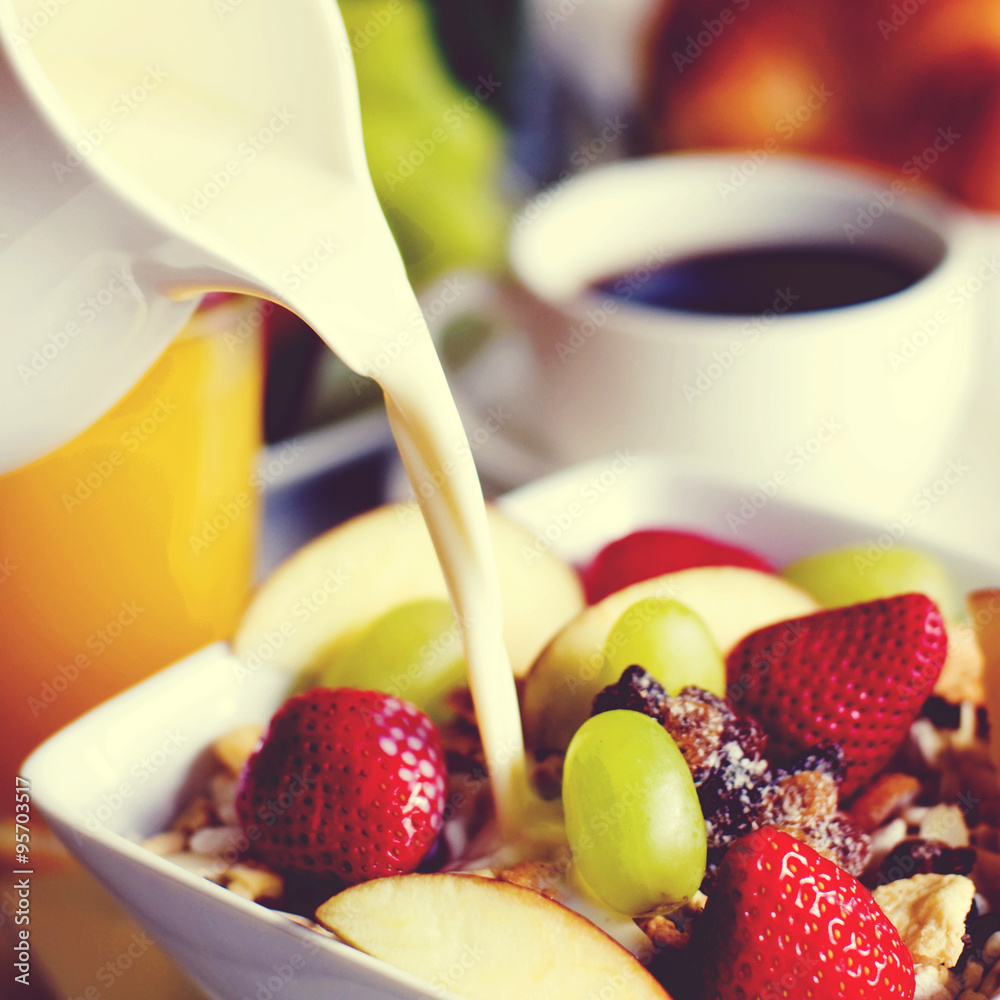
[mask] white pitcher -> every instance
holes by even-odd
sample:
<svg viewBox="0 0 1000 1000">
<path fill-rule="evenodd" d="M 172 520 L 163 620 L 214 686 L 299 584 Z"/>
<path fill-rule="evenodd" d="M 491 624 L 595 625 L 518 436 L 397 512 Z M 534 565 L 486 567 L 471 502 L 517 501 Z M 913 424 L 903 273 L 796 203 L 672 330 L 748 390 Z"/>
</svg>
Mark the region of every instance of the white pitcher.
<svg viewBox="0 0 1000 1000">
<path fill-rule="evenodd" d="M 33 460 L 79 433 L 123 396 L 147 370 L 190 316 L 201 292 L 211 289 L 246 291 L 284 302 L 282 291 L 262 282 L 252 260 L 242 259 L 232 243 L 200 224 L 199 207 L 237 180 L 251 153 L 277 140 L 344 178 L 345 200 L 374 198 L 364 156 L 355 80 L 347 35 L 334 0 L 282 4 L 261 0 L 0 0 L 0 473 Z M 171 201 L 164 195 L 174 177 L 174 166 L 149 162 L 149 171 L 122 166 L 139 163 L 150 138 L 139 126 L 168 89 L 173 98 L 189 94 L 192 108 L 209 106 L 233 124 L 221 147 L 233 152 L 222 160 L 193 124 L 177 119 L 178 138 L 185 131 L 185 163 L 177 163 L 177 174 L 201 179 Z M 246 149 L 232 139 L 246 134 Z"/>
</svg>

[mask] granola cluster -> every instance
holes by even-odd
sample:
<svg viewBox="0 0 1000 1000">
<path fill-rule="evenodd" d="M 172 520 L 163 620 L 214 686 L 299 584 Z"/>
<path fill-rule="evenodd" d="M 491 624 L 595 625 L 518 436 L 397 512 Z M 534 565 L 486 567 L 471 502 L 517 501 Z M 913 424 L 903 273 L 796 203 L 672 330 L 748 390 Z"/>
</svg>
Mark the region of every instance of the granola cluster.
<svg viewBox="0 0 1000 1000">
<path fill-rule="evenodd" d="M 773 764 L 764 756 L 766 737 L 754 718 L 737 714 L 728 700 L 691 686 L 672 696 L 641 666 L 629 667 L 617 683 L 606 688 L 595 697 L 593 714 L 623 708 L 641 711 L 660 721 L 675 740 L 693 775 L 708 833 L 708 864 L 703 890 L 710 891 L 720 859 L 733 841 L 762 826 L 775 826 L 802 840 L 855 876 L 862 874 L 869 857 L 870 845 L 866 833 L 838 809 L 838 789 L 843 777 L 843 754 L 835 744 L 824 744 L 782 765 Z"/>
</svg>

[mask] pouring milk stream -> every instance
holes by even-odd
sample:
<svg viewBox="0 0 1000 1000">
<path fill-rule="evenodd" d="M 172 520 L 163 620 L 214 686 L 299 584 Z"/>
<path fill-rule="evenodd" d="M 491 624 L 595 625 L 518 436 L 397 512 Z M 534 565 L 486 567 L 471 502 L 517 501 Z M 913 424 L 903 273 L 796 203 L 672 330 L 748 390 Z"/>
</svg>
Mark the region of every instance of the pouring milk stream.
<svg viewBox="0 0 1000 1000">
<path fill-rule="evenodd" d="M 393 432 L 442 565 L 463 634 L 470 678 L 501 829 L 511 833 L 518 825 L 527 798 L 524 753 L 514 682 L 502 640 L 499 583 L 478 479 L 455 404 L 367 173 L 349 44 L 333 0 L 282 6 L 272 1 L 215 5 L 209 0 L 79 0 L 43 6 L 28 0 L 5 0 L 0 7 L 5 49 L 37 111 L 64 140 L 65 154 L 36 167 L 73 183 L 102 185 L 120 214 L 149 224 L 153 237 L 126 236 L 137 244 L 129 262 L 137 296 L 151 299 L 145 316 L 167 309 L 176 328 L 188 314 L 172 302 L 211 289 L 244 291 L 278 301 L 302 316 L 352 369 L 375 378 L 385 392 Z M 307 280 L 290 281 L 288 274 L 310 255 L 320 263 Z M 89 224 L 122 228 L 121 220 L 93 216 Z M 118 357 L 110 347 L 104 360 L 110 372 Z M 142 323 L 126 340 L 143 337 Z M 151 363 L 164 342 L 148 350 Z"/>
</svg>

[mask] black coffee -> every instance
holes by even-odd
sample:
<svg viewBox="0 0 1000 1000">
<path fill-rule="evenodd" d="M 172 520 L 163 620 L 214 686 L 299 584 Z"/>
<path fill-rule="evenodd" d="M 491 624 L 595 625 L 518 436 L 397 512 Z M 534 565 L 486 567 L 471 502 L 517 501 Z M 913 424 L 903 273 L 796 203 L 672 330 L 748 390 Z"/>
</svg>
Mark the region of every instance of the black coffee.
<svg viewBox="0 0 1000 1000">
<path fill-rule="evenodd" d="M 596 291 L 640 305 L 694 313 L 736 315 L 758 315 L 773 308 L 779 294 L 785 307 L 780 311 L 795 313 L 836 308 L 879 299 L 907 288 L 924 275 L 914 264 L 886 254 L 867 249 L 815 246 L 776 246 L 709 253 L 673 262 L 653 270 L 641 269 L 596 283 Z"/>
</svg>

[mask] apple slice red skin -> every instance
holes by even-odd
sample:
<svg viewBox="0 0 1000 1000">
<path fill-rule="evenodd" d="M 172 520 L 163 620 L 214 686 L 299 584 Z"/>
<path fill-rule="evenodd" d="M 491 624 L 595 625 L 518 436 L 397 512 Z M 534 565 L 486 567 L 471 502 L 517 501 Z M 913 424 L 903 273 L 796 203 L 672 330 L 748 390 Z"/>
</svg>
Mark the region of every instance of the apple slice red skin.
<svg viewBox="0 0 1000 1000">
<path fill-rule="evenodd" d="M 697 533 L 671 529 L 641 529 L 609 543 L 587 564 L 579 570 L 588 604 L 595 604 L 609 594 L 637 582 L 679 570 L 704 566 L 738 566 L 775 574 L 776 568 L 762 556 L 750 550 Z"/>
</svg>

